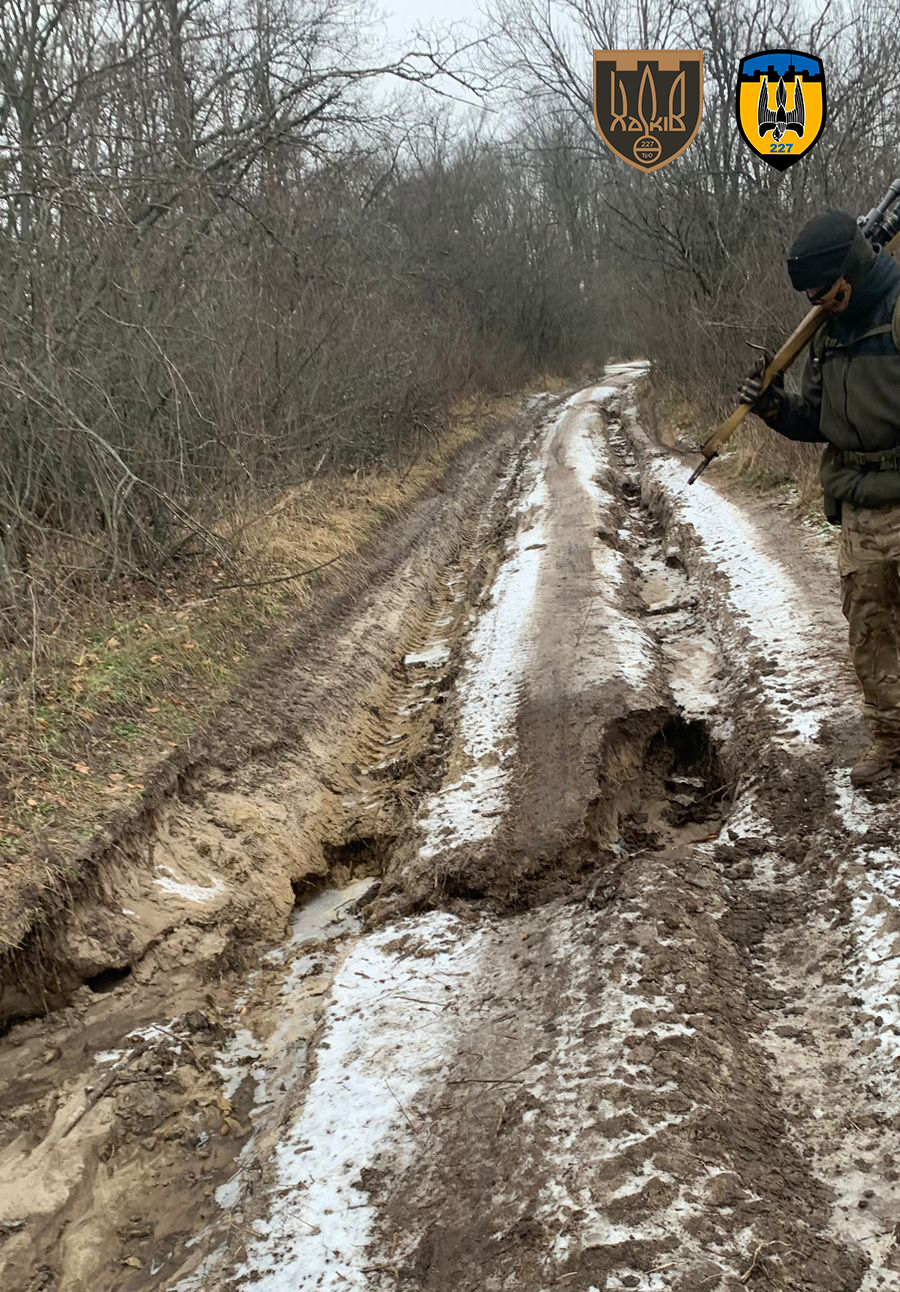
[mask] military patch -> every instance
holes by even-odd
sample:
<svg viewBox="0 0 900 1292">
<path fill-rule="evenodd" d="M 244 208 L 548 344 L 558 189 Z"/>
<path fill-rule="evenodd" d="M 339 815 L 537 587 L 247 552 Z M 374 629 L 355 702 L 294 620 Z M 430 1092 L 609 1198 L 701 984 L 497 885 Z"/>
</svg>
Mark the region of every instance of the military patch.
<svg viewBox="0 0 900 1292">
<path fill-rule="evenodd" d="M 740 64 L 737 84 L 736 111 L 740 132 L 751 149 L 776 169 L 784 170 L 805 155 L 820 137 L 826 121 L 827 108 L 824 70 L 820 59 L 795 50 L 766 50 L 744 57 Z"/>
<path fill-rule="evenodd" d="M 594 50 L 593 107 L 597 128 L 606 145 L 625 162 L 644 172 L 654 172 L 681 155 L 693 140 L 700 126 L 703 102 L 703 50 Z"/>
</svg>

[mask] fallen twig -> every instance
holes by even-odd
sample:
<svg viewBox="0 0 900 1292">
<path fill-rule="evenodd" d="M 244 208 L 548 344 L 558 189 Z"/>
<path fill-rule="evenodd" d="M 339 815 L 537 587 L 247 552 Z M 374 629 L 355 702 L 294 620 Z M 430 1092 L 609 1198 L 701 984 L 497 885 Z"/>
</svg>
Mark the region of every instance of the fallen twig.
<svg viewBox="0 0 900 1292">
<path fill-rule="evenodd" d="M 763 1249 L 764 1244 L 759 1244 L 753 1254 L 750 1264 L 745 1272 L 739 1276 L 740 1283 L 746 1283 L 756 1267 L 759 1256 Z"/>
<path fill-rule="evenodd" d="M 461 1084 L 501 1084 L 513 1081 L 522 1073 L 526 1071 L 535 1064 L 529 1063 L 515 1072 L 507 1076 L 499 1078 L 488 1078 L 474 1077 L 448 1080 L 446 1084 L 450 1085 Z"/>
<path fill-rule="evenodd" d="M 757 1266 L 759 1261 L 760 1254 L 767 1248 L 777 1246 L 786 1246 L 788 1245 L 780 1240 L 774 1240 L 770 1242 L 759 1244 L 752 1255 L 751 1262 L 747 1269 L 739 1278 L 740 1283 L 747 1283 Z M 763 1266 L 759 1267 L 771 1282 L 771 1278 Z"/>
<path fill-rule="evenodd" d="M 119 1063 L 115 1065 L 87 1099 L 84 1106 L 69 1123 L 59 1136 L 60 1140 L 68 1136 L 85 1116 L 119 1079 L 125 1068 L 136 1058 L 150 1047 L 150 1040 L 143 1040 Z"/>
<path fill-rule="evenodd" d="M 408 1125 L 415 1135 L 417 1133 L 417 1129 L 410 1118 L 400 1101 L 385 1078 L 383 1078 L 386 1087 L 397 1105 Z"/>
<path fill-rule="evenodd" d="M 452 1001 L 431 1001 L 411 996 L 398 994 L 394 998 L 416 1003 L 438 1009 L 444 1009 L 448 1008 Z"/>
<path fill-rule="evenodd" d="M 227 590 L 257 588 L 285 582 L 308 575 L 329 566 L 342 558 L 344 554 L 340 553 L 336 556 L 318 564 L 290 574 L 263 580 L 246 582 L 236 582 L 219 586 L 210 594 L 214 596 Z"/>
</svg>

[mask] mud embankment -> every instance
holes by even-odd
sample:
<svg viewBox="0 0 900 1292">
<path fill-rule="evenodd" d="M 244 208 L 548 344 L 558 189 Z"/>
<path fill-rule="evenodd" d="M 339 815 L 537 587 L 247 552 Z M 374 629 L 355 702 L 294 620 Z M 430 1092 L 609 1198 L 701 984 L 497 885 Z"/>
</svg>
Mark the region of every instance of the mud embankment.
<svg viewBox="0 0 900 1292">
<path fill-rule="evenodd" d="M 172 1225 L 183 1243 L 203 1217 L 203 1179 L 225 1171 L 249 1133 L 238 1094 L 234 1108 L 214 1063 L 247 965 L 291 930 L 293 916 L 325 887 L 379 874 L 394 840 L 406 832 L 416 804 L 439 777 L 444 753 L 443 706 L 452 673 L 430 671 L 428 644 L 437 631 L 455 643 L 509 522 L 509 501 L 542 409 L 535 404 L 520 420 L 463 451 L 436 492 L 382 533 L 337 596 L 264 661 L 254 682 L 237 695 L 198 749 L 136 819 L 118 824 L 114 836 L 81 863 L 71 883 L 44 893 L 21 893 L 33 928 L 3 961 L 2 1126 L 0 1209 L 0 1264 L 9 1287 L 26 1287 L 42 1268 L 72 1286 L 122 1285 L 138 1267 L 125 1265 L 148 1222 L 127 1216 L 154 1214 L 152 1231 Z M 185 1229 L 185 1200 L 196 1212 Z"/>
<path fill-rule="evenodd" d="M 299 620 L 288 637 L 260 659 L 255 675 L 222 709 L 201 739 L 175 754 L 149 788 L 141 812 L 115 821 L 65 872 L 50 867 L 42 883 L 20 882 L 15 866 L 4 873 L 2 944 L 7 948 L 0 960 L 0 1024 L 60 1006 L 83 984 L 103 990 L 161 948 L 183 923 L 233 930 L 199 957 L 210 964 L 239 955 L 241 942 L 272 936 L 283 929 L 294 900 L 291 885 L 326 876 L 341 847 L 359 850 L 350 798 L 366 799 L 361 767 L 398 736 L 398 714 L 413 680 L 401 658 L 446 610 L 448 600 L 460 611 L 475 554 L 488 557 L 507 520 L 504 498 L 516 478 L 536 416 L 534 411 L 459 453 L 438 489 L 374 537 L 354 569 L 323 590 L 321 608 Z M 440 579 L 457 572 L 459 597 L 449 597 Z"/>
</svg>

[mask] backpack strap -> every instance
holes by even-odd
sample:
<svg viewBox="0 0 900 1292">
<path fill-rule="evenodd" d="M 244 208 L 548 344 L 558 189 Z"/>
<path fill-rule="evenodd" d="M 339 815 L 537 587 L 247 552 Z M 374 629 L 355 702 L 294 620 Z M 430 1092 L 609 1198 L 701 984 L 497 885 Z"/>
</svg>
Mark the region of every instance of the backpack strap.
<svg viewBox="0 0 900 1292">
<path fill-rule="evenodd" d="M 879 325 L 854 337 L 848 342 L 840 342 L 823 331 L 816 334 L 814 345 L 818 341 L 819 349 L 816 356 L 821 358 L 826 351 L 849 348 L 855 346 L 863 340 L 880 335 L 891 334 L 896 347 L 900 351 L 900 313 L 898 309 L 900 305 L 900 296 L 895 307 L 891 323 Z"/>
<path fill-rule="evenodd" d="M 899 291 L 893 306 L 891 322 L 877 326 L 855 337 L 848 343 L 839 342 L 830 334 L 828 324 L 817 332 L 812 339 L 811 346 L 813 357 L 821 363 L 827 352 L 855 346 L 860 341 L 876 336 L 890 334 L 895 347 L 900 354 L 900 293 Z"/>
<path fill-rule="evenodd" d="M 810 348 L 813 359 L 820 364 L 823 361 L 824 355 L 830 339 L 826 332 L 826 328 L 822 327 L 814 335 L 810 344 Z"/>
</svg>

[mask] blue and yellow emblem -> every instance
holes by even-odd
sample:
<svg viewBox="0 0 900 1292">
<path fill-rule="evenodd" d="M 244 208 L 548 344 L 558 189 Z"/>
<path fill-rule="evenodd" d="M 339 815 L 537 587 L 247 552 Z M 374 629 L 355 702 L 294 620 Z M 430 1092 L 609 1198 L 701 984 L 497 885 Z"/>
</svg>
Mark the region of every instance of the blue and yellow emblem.
<svg viewBox="0 0 900 1292">
<path fill-rule="evenodd" d="M 776 169 L 783 170 L 805 155 L 819 138 L 825 125 L 827 109 L 824 70 L 820 58 L 794 50 L 765 50 L 741 59 L 737 85 L 736 108 L 738 124 L 743 138 L 755 152 Z"/>
</svg>

